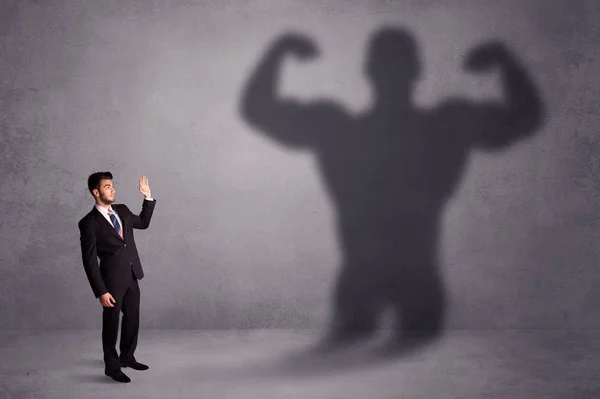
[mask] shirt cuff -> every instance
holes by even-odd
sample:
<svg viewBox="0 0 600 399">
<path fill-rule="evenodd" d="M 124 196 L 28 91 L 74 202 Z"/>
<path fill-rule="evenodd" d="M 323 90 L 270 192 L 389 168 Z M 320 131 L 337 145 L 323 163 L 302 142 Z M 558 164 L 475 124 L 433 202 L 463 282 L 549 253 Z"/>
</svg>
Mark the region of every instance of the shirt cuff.
<svg viewBox="0 0 600 399">
<path fill-rule="evenodd" d="M 151 197 L 147 198 L 143 198 L 146 200 L 150 201 L 154 201 L 155 200 Z"/>
</svg>

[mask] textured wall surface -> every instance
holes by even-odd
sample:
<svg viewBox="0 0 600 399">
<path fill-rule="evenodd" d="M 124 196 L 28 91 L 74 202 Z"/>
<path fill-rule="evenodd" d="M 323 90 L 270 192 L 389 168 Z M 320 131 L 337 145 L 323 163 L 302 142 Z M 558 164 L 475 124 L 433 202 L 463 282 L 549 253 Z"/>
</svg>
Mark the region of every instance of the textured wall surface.
<svg viewBox="0 0 600 399">
<path fill-rule="evenodd" d="M 449 97 L 467 98 L 475 103 L 502 98 L 499 76 L 494 73 L 471 74 L 462 69 L 465 55 L 476 45 L 499 39 L 515 54 L 534 81 L 545 108 L 544 119 L 533 136 L 498 152 L 468 151 L 452 194 L 439 213 L 439 267 L 447 293 L 448 328 L 600 328 L 600 295 L 599 120 L 600 7 L 596 1 L 509 0 L 489 5 L 476 0 L 448 1 L 185 0 L 163 1 L 3 1 L 0 17 L 0 207 L 0 321 L 2 328 L 74 328 L 99 326 L 101 309 L 87 282 L 81 263 L 77 223 L 94 204 L 85 184 L 88 174 L 109 169 L 115 176 L 117 201 L 141 210 L 137 179 L 147 174 L 157 205 L 150 229 L 135 233 L 146 275 L 142 283 L 142 327 L 189 328 L 303 327 L 320 328 L 329 322 L 332 294 L 344 252 L 336 228 L 337 210 L 314 151 L 288 149 L 260 133 L 239 111 L 245 86 L 268 47 L 288 32 L 300 32 L 318 44 L 320 56 L 309 62 L 285 61 L 278 90 L 285 96 L 304 102 L 323 97 L 343 108 L 348 115 L 358 115 L 373 104 L 373 91 L 363 73 L 369 36 L 382 26 L 405 27 L 415 37 L 423 66 L 413 100 L 421 109 L 432 109 Z"/>
</svg>

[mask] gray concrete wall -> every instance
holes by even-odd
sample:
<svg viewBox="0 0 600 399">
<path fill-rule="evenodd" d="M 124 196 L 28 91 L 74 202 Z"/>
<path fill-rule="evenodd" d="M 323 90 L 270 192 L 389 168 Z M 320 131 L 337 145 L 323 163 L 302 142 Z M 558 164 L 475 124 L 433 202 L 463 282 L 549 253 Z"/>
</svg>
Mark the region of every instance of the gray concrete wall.
<svg viewBox="0 0 600 399">
<path fill-rule="evenodd" d="M 146 275 L 142 283 L 142 327 L 172 328 L 322 327 L 329 323 L 330 303 L 342 253 L 336 230 L 336 211 L 312 151 L 291 151 L 264 136 L 242 118 L 238 108 L 247 81 L 269 45 L 287 31 L 301 32 L 317 42 L 322 56 L 310 63 L 287 62 L 279 89 L 283 94 L 304 101 L 327 97 L 355 115 L 370 107 L 373 93 L 362 71 L 369 35 L 382 26 L 403 26 L 416 37 L 424 66 L 414 99 L 421 108 L 431 109 L 448 97 L 464 97 L 477 102 L 500 97 L 500 87 L 497 74 L 470 75 L 460 68 L 466 53 L 474 46 L 492 39 L 502 40 L 518 57 L 534 79 L 546 108 L 545 120 L 533 137 L 494 154 L 472 150 L 453 195 L 441 213 L 439 253 L 441 270 L 448 293 L 448 328 L 600 328 L 599 215 L 598 61 L 600 8 L 595 1 L 510 0 L 501 2 L 459 1 L 294 1 L 290 0 L 216 1 L 104 1 L 59 0 L 53 1 L 4 1 L 0 17 L 0 202 L 3 212 L 0 224 L 0 317 L 2 328 L 74 328 L 99 326 L 101 309 L 87 282 L 80 260 L 78 222 L 94 204 L 85 184 L 90 172 L 112 170 L 118 201 L 140 210 L 142 198 L 136 189 L 139 176 L 147 174 L 157 205 L 150 229 L 135 233 Z"/>
</svg>

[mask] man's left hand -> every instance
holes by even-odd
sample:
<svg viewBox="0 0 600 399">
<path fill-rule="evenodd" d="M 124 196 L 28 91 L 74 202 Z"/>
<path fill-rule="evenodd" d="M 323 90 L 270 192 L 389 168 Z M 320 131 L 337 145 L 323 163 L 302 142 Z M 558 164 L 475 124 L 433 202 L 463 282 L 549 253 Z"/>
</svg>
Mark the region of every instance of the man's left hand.
<svg viewBox="0 0 600 399">
<path fill-rule="evenodd" d="M 142 195 L 146 198 L 151 198 L 151 191 L 148 183 L 148 179 L 145 175 L 140 178 L 139 185 L 139 190 Z"/>
</svg>

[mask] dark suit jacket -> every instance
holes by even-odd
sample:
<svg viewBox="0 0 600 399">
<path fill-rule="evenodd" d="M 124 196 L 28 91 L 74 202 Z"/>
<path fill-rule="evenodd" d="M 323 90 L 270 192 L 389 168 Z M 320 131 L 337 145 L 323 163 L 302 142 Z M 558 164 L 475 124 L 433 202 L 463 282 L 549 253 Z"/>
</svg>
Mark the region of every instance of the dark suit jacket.
<svg viewBox="0 0 600 399">
<path fill-rule="evenodd" d="M 133 229 L 145 229 L 149 226 L 156 201 L 143 200 L 142 212 L 138 216 L 131 212 L 125 204 L 112 204 L 112 208 L 116 211 L 122 222 L 123 240 L 119 236 L 110 222 L 94 207 L 79 223 L 82 258 L 86 274 L 94 294 L 97 298 L 108 292 L 115 298 L 123 295 L 132 278 L 132 271 L 137 279 L 141 279 L 144 275 L 134 239 Z"/>
</svg>

